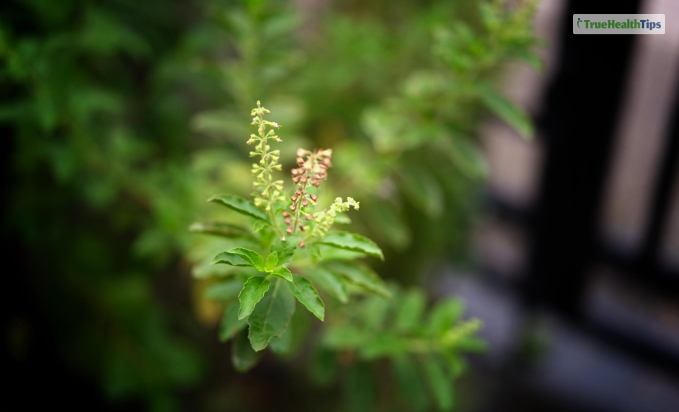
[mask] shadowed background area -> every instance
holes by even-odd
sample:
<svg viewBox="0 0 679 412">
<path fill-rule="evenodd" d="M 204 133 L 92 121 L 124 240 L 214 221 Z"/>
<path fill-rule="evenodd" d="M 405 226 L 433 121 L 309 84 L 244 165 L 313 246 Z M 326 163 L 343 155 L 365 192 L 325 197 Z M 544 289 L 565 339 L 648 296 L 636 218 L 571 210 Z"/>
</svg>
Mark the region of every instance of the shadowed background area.
<svg viewBox="0 0 679 412">
<path fill-rule="evenodd" d="M 266 354 L 262 363 L 246 374 L 238 374 L 231 365 L 230 344 L 217 340 L 222 308 L 203 295 L 216 280 L 204 262 L 210 248 L 187 229 L 194 221 L 216 213 L 204 200 L 225 190 L 247 196 L 252 186 L 246 141 L 250 109 L 260 98 L 281 128 L 284 171 L 291 167 L 296 147 L 333 147 L 335 164 L 328 183 L 331 196 L 342 192 L 362 202 L 352 224 L 383 247 L 387 259 L 374 267 L 386 280 L 427 289 L 430 304 L 453 295 L 465 301 L 469 317 L 481 318 L 488 349 L 470 356 L 467 371 L 452 387 L 456 411 L 676 411 L 679 407 L 679 101 L 679 5 L 670 0 L 581 1 L 333 1 L 121 0 L 77 1 L 8 0 L 0 6 L 0 129 L 2 133 L 4 292 L 2 320 L 6 410 L 31 410 L 60 404 L 76 410 L 239 411 L 285 410 L 374 411 L 437 410 L 435 404 L 413 407 L 387 363 L 358 363 L 351 353 L 341 353 L 334 364 L 324 363 L 308 342 L 283 359 Z M 570 25 L 574 13 L 657 13 L 666 15 L 665 35 L 574 36 Z"/>
</svg>

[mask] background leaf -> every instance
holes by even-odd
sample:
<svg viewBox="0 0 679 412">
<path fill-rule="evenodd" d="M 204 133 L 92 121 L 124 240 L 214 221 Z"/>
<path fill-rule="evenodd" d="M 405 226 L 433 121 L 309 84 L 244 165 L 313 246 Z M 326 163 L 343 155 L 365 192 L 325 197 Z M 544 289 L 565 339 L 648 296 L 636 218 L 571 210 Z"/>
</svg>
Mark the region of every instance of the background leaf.
<svg viewBox="0 0 679 412">
<path fill-rule="evenodd" d="M 223 205 L 237 212 L 253 218 L 268 222 L 268 218 L 264 212 L 258 208 L 251 202 L 238 196 L 232 195 L 226 195 L 225 194 L 212 196 L 208 201 L 211 202 Z"/>
<path fill-rule="evenodd" d="M 392 363 L 393 373 L 399 386 L 404 399 L 412 406 L 415 411 L 422 411 L 426 410 L 429 404 L 426 388 L 423 383 L 424 381 L 414 361 L 406 354 L 391 357 Z"/>
<path fill-rule="evenodd" d="M 431 390 L 440 410 L 447 411 L 453 410 L 453 397 L 452 380 L 446 374 L 444 370 L 438 362 L 433 357 L 428 357 L 422 361 L 425 373 Z"/>
<path fill-rule="evenodd" d="M 464 305 L 462 301 L 458 299 L 446 299 L 437 303 L 431 311 L 427 322 L 427 326 L 431 335 L 436 337 L 440 336 L 451 328 L 454 322 L 461 318 L 464 309 Z"/>
<path fill-rule="evenodd" d="M 191 232 L 209 234 L 228 238 L 253 237 L 248 230 L 239 226 L 227 223 L 219 222 L 202 223 L 198 222 L 191 225 L 189 229 Z"/>
<path fill-rule="evenodd" d="M 479 86 L 479 92 L 483 101 L 491 111 L 511 126 L 522 136 L 527 139 L 532 139 L 534 136 L 534 131 L 532 123 L 526 113 L 512 102 L 498 92 L 491 86 L 487 85 Z"/>
<path fill-rule="evenodd" d="M 421 317 L 425 309 L 426 303 L 426 298 L 423 291 L 413 288 L 405 293 L 401 298 L 397 311 L 395 322 L 395 329 L 402 331 L 411 331 L 420 324 Z"/>
<path fill-rule="evenodd" d="M 236 334 L 247 326 L 247 321 L 244 319 L 238 319 L 238 315 L 239 307 L 238 303 L 234 302 L 225 308 L 219 330 L 219 339 L 221 342 L 225 342 L 233 338 Z"/>
<path fill-rule="evenodd" d="M 244 330 L 236 336 L 236 338 L 232 344 L 232 362 L 235 368 L 239 372 L 246 372 L 253 368 L 258 363 L 262 356 L 262 353 L 258 353 L 252 349 L 249 343 L 247 334 Z"/>
<path fill-rule="evenodd" d="M 379 276 L 366 266 L 358 263 L 352 262 L 337 261 L 325 263 L 325 267 L 327 268 L 333 273 L 341 276 L 349 282 L 354 284 L 366 290 L 380 295 L 389 298 L 391 295 L 383 281 Z"/>
<path fill-rule="evenodd" d="M 332 232 L 316 242 L 318 243 L 335 247 L 352 251 L 361 252 L 384 260 L 383 252 L 381 250 L 373 241 L 363 236 L 357 234 L 346 232 Z"/>
<path fill-rule="evenodd" d="M 228 301 L 237 297 L 243 286 L 243 282 L 239 280 L 235 279 L 230 281 L 220 282 L 212 285 L 205 291 L 204 296 L 209 299 L 224 301 Z"/>
<path fill-rule="evenodd" d="M 314 267 L 305 269 L 305 274 L 323 291 L 330 294 L 343 303 L 348 303 L 348 294 L 342 278 L 336 275 L 327 269 L 322 267 Z"/>
</svg>

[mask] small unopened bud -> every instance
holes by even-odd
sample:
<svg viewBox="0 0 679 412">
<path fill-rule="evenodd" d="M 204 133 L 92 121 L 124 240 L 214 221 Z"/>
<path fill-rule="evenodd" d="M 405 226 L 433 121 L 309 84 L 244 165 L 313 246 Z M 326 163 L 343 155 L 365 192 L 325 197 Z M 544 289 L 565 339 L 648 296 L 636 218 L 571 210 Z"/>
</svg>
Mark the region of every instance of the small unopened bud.
<svg viewBox="0 0 679 412">
<path fill-rule="evenodd" d="M 308 206 L 308 201 L 305 197 L 302 202 L 302 204 L 304 207 Z"/>
<path fill-rule="evenodd" d="M 290 206 L 290 210 L 294 212 L 296 209 L 296 205 L 294 204 Z"/>
<path fill-rule="evenodd" d="M 301 231 L 305 231 L 304 227 L 303 227 L 300 223 L 299 228 Z"/>
<path fill-rule="evenodd" d="M 291 219 L 289 218 L 285 218 L 284 221 L 286 224 L 290 225 L 291 223 Z"/>
<path fill-rule="evenodd" d="M 305 248 L 305 243 L 302 241 L 300 241 L 298 245 L 300 248 Z"/>
<path fill-rule="evenodd" d="M 289 226 L 286 231 L 286 232 L 288 235 L 292 234 L 293 230 L 293 227 L 291 226 Z"/>
<path fill-rule="evenodd" d="M 291 197 L 291 201 L 296 202 L 298 198 L 298 195 L 296 194 L 292 196 Z"/>
<path fill-rule="evenodd" d="M 316 202 L 318 198 L 318 196 L 313 194 L 309 194 L 310 197 L 313 202 Z"/>
<path fill-rule="evenodd" d="M 312 220 L 314 219 L 313 215 L 309 214 L 306 214 L 305 217 L 307 220 Z"/>
<path fill-rule="evenodd" d="M 282 213 L 283 217 L 287 217 L 286 218 L 291 216 L 291 214 L 289 212 L 285 211 Z"/>
</svg>

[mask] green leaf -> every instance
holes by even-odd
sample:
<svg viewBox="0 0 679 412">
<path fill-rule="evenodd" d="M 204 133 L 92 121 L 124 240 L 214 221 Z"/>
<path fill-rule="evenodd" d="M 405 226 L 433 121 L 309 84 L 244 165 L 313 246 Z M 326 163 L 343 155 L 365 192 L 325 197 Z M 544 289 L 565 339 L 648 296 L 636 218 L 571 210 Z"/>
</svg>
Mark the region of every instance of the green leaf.
<svg viewBox="0 0 679 412">
<path fill-rule="evenodd" d="M 488 174 L 488 166 L 479 148 L 475 147 L 468 139 L 462 136 L 455 135 L 450 138 L 441 141 L 441 147 L 460 171 L 470 178 L 475 179 L 485 179 Z"/>
<path fill-rule="evenodd" d="M 278 256 L 278 265 L 281 266 L 285 265 L 291 261 L 293 257 L 298 244 L 300 239 L 298 235 L 290 235 L 285 238 L 286 240 L 277 239 L 272 246 L 272 252 L 276 252 Z"/>
<path fill-rule="evenodd" d="M 411 404 L 415 411 L 423 411 L 427 409 L 429 404 L 429 400 L 427 394 L 421 375 L 414 361 L 407 354 L 397 355 L 392 357 L 393 372 L 398 383 L 404 398 Z"/>
<path fill-rule="evenodd" d="M 225 308 L 219 330 L 219 339 L 221 342 L 225 342 L 233 338 L 236 334 L 247 326 L 247 321 L 244 319 L 238 319 L 239 304 L 234 303 Z"/>
<path fill-rule="evenodd" d="M 207 201 L 211 202 L 221 204 L 237 212 L 253 218 L 268 222 L 266 214 L 251 202 L 238 196 L 221 194 L 212 197 Z"/>
<path fill-rule="evenodd" d="M 217 222 L 202 223 L 198 222 L 193 224 L 189 227 L 189 231 L 197 233 L 209 234 L 228 238 L 251 237 L 251 234 L 245 229 L 239 226 L 226 223 Z"/>
<path fill-rule="evenodd" d="M 319 346 L 318 346 L 311 359 L 312 363 L 311 362 L 310 370 L 313 381 L 318 383 L 321 385 L 326 385 L 330 383 L 336 375 L 340 365 L 339 360 L 338 352 L 333 350 L 328 350 Z"/>
<path fill-rule="evenodd" d="M 346 410 L 354 412 L 371 412 L 376 410 L 375 405 L 376 401 L 375 386 L 370 370 L 366 363 L 359 363 L 353 365 L 349 370 L 345 379 L 345 383 L 346 399 L 348 403 Z"/>
<path fill-rule="evenodd" d="M 248 341 L 247 333 L 243 332 L 237 335 L 232 345 L 232 362 L 235 368 L 239 372 L 245 372 L 253 368 L 258 363 L 261 358 L 262 354 L 253 350 Z"/>
<path fill-rule="evenodd" d="M 253 276 L 248 279 L 243 286 L 242 290 L 239 295 L 240 307 L 238 318 L 243 319 L 251 314 L 255 308 L 257 304 L 263 297 L 269 288 L 270 286 L 270 281 L 264 277 L 258 276 Z"/>
<path fill-rule="evenodd" d="M 411 164 L 407 169 L 398 174 L 400 186 L 404 194 L 411 203 L 425 214 L 433 218 L 440 217 L 444 210 L 444 193 L 439 183 L 430 171 L 418 165 Z"/>
<path fill-rule="evenodd" d="M 343 303 L 348 303 L 348 294 L 342 278 L 334 274 L 330 271 L 321 267 L 312 268 L 306 269 L 305 274 L 324 291 L 330 294 Z"/>
<path fill-rule="evenodd" d="M 292 322 L 286 329 L 284 333 L 278 337 L 274 337 L 270 340 L 269 345 L 272 351 L 277 354 L 282 355 L 289 354 L 292 346 Z"/>
<path fill-rule="evenodd" d="M 387 201 L 376 199 L 365 205 L 361 205 L 362 214 L 366 216 L 366 224 L 376 233 L 381 233 L 381 241 L 389 244 L 395 248 L 401 250 L 405 249 L 411 243 L 411 236 L 409 227 L 408 227 L 402 214 L 398 209 L 397 205 Z"/>
<path fill-rule="evenodd" d="M 498 92 L 492 87 L 488 85 L 483 85 L 479 87 L 480 96 L 487 107 L 496 115 L 506 122 L 525 138 L 531 140 L 534 136 L 534 129 L 531 121 L 525 112 Z"/>
<path fill-rule="evenodd" d="M 341 213 L 335 217 L 334 223 L 337 224 L 349 224 L 351 223 L 351 219 L 345 214 Z"/>
<path fill-rule="evenodd" d="M 253 227 L 253 231 L 256 233 L 267 227 L 271 227 L 271 225 L 267 222 L 262 221 L 260 220 L 256 220 L 254 223 Z"/>
<path fill-rule="evenodd" d="M 215 300 L 226 301 L 230 300 L 238 296 L 239 293 L 242 288 L 243 284 L 240 280 L 232 280 L 224 282 L 220 282 L 210 286 L 205 292 L 204 295 L 206 298 Z"/>
<path fill-rule="evenodd" d="M 471 336 L 460 339 L 456 346 L 459 350 L 467 352 L 484 353 L 488 351 L 489 347 L 488 343 L 483 339 L 475 336 Z"/>
<path fill-rule="evenodd" d="M 232 266 L 247 267 L 252 266 L 251 262 L 245 259 L 240 255 L 229 252 L 223 252 L 214 257 L 211 263 L 212 265 L 219 264 L 227 264 Z"/>
<path fill-rule="evenodd" d="M 215 277 L 229 277 L 234 275 L 240 271 L 251 271 L 254 269 L 242 268 L 237 266 L 225 265 L 216 265 L 211 262 L 200 264 L 193 267 L 192 272 L 192 276 L 197 279 L 205 279 Z M 213 261 L 215 263 L 227 263 L 220 258 Z"/>
<path fill-rule="evenodd" d="M 266 261 L 266 270 L 267 272 L 272 271 L 275 269 L 278 263 L 278 256 L 277 252 L 272 252 L 268 257 Z"/>
<path fill-rule="evenodd" d="M 266 348 L 271 338 L 282 335 L 285 331 L 295 310 L 295 299 L 288 288 L 280 286 L 281 280 L 276 280 L 274 288 L 270 289 L 249 317 L 248 322 L 250 326 L 249 333 L 249 337 L 252 348 L 256 351 L 260 351 Z"/>
<path fill-rule="evenodd" d="M 418 289 L 412 289 L 405 294 L 400 303 L 397 310 L 395 322 L 395 326 L 397 330 L 405 332 L 411 331 L 419 325 L 426 305 L 426 298 L 423 292 Z"/>
<path fill-rule="evenodd" d="M 366 290 L 388 298 L 392 296 L 381 278 L 369 268 L 361 264 L 354 262 L 336 261 L 326 263 L 326 267 L 334 273 L 341 276 L 350 282 Z"/>
<path fill-rule="evenodd" d="M 545 65 L 541 58 L 536 54 L 532 52 L 525 50 L 517 50 L 513 52 L 514 56 L 528 64 L 532 68 L 537 72 L 541 72 L 545 69 Z"/>
<path fill-rule="evenodd" d="M 361 313 L 361 317 L 369 330 L 379 330 L 383 328 L 385 320 L 389 311 L 390 301 L 382 296 L 377 295 L 375 296 L 370 296 L 362 302 Z"/>
<path fill-rule="evenodd" d="M 360 348 L 361 359 L 372 360 L 387 356 L 391 356 L 408 353 L 410 346 L 408 341 L 399 337 L 395 334 L 386 332 L 382 332 L 376 336 Z"/>
<path fill-rule="evenodd" d="M 265 262 L 260 254 L 254 251 L 244 248 L 235 248 L 228 251 L 227 253 L 240 256 L 252 266 L 256 268 L 259 272 L 266 272 Z"/>
<path fill-rule="evenodd" d="M 454 322 L 458 320 L 462 316 L 464 309 L 464 305 L 462 301 L 458 299 L 446 299 L 436 304 L 429 314 L 427 325 L 429 333 L 432 337 L 438 337 L 442 335 L 452 327 Z"/>
<path fill-rule="evenodd" d="M 443 368 L 437 362 L 435 358 L 427 357 L 423 362 L 424 370 L 431 390 L 437 402 L 439 409 L 446 411 L 452 410 L 453 406 L 453 398 L 452 379 L 447 376 Z"/>
<path fill-rule="evenodd" d="M 276 269 L 268 276 L 271 276 L 281 278 L 286 280 L 289 282 L 293 282 L 293 278 L 291 273 L 288 268 L 280 267 Z"/>
<path fill-rule="evenodd" d="M 329 325 L 325 330 L 322 337 L 322 343 L 324 347 L 340 350 L 349 349 L 359 349 L 367 343 L 371 341 L 373 336 L 371 332 L 367 332 L 352 324 L 342 323 L 343 324 Z"/>
<path fill-rule="evenodd" d="M 293 295 L 313 314 L 322 321 L 324 320 L 324 315 L 325 311 L 324 304 L 313 285 L 308 279 L 298 275 L 293 275 L 293 282 L 288 283 L 288 287 Z"/>
<path fill-rule="evenodd" d="M 335 247 L 316 243 L 311 243 L 308 247 L 313 256 L 318 260 L 328 261 L 335 260 L 354 260 L 362 258 L 366 256 L 364 253 L 344 249 L 340 249 Z"/>
<path fill-rule="evenodd" d="M 381 250 L 372 240 L 357 234 L 346 232 L 333 232 L 316 242 L 318 243 L 356 252 L 360 252 L 385 260 Z"/>
</svg>

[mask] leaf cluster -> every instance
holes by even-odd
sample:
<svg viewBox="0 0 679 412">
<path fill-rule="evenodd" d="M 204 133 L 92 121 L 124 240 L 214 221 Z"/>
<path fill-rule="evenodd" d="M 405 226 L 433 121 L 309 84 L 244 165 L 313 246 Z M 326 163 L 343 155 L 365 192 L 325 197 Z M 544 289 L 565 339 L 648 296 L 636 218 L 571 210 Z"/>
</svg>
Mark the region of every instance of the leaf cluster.
<svg viewBox="0 0 679 412">
<path fill-rule="evenodd" d="M 191 226 L 192 231 L 228 238 L 244 244 L 216 254 L 211 265 L 226 265 L 233 268 L 228 281 L 215 284 L 207 293 L 226 303 L 220 334 L 222 340 L 229 340 L 246 329 L 251 349 L 244 347 L 242 337 L 234 347 L 234 362 L 241 371 L 254 365 L 257 358 L 249 351 L 260 352 L 275 338 L 279 339 L 285 334 L 298 302 L 322 322 L 326 318 L 325 305 L 318 290 L 345 304 L 353 293 L 368 293 L 389 297 L 389 292 L 381 278 L 368 267 L 355 261 L 356 258 L 371 256 L 383 259 L 383 252 L 374 242 L 358 234 L 332 230 L 332 226 L 337 216 L 349 208 L 333 208 L 330 218 L 311 219 L 309 226 L 299 226 L 299 233 L 292 233 L 292 224 L 286 234 L 280 229 L 292 216 L 286 212 L 288 195 L 267 197 L 265 202 L 255 203 L 236 195 L 215 195 L 209 201 L 225 207 L 241 216 L 241 222 L 252 224 L 251 229 L 242 224 L 229 224 L 222 222 L 198 223 Z M 260 155 L 266 165 L 271 154 L 265 141 L 257 140 L 262 144 L 255 155 Z M 258 105 L 258 121 L 252 123 L 260 128 L 260 136 L 264 139 L 263 121 L 260 116 L 268 111 Z M 300 202 L 296 196 L 318 197 L 298 190 L 291 207 Z M 271 184 L 271 169 L 267 171 L 264 190 Z M 254 198 L 261 200 L 267 193 L 259 191 Z M 352 200 L 351 204 L 357 207 L 358 203 Z M 325 217 L 328 212 L 318 212 Z"/>
<path fill-rule="evenodd" d="M 445 299 L 428 308 L 426 296 L 420 288 L 402 290 L 390 284 L 391 299 L 385 299 L 379 296 L 369 296 L 354 305 L 345 307 L 340 320 L 327 325 L 323 332 L 313 369 L 336 370 L 340 367 L 338 358 L 333 358 L 329 353 L 343 353 L 342 359 L 356 359 L 345 367 L 354 368 L 357 364 L 382 360 L 388 361 L 392 379 L 412 409 L 419 411 L 427 410 L 433 401 L 440 410 L 451 410 L 455 403 L 454 385 L 456 380 L 463 375 L 468 366 L 462 355 L 469 352 L 482 352 L 486 350 L 486 343 L 475 335 L 482 325 L 478 319 L 463 319 L 464 303 L 458 299 Z M 363 378 L 370 380 L 370 375 Z"/>
</svg>

